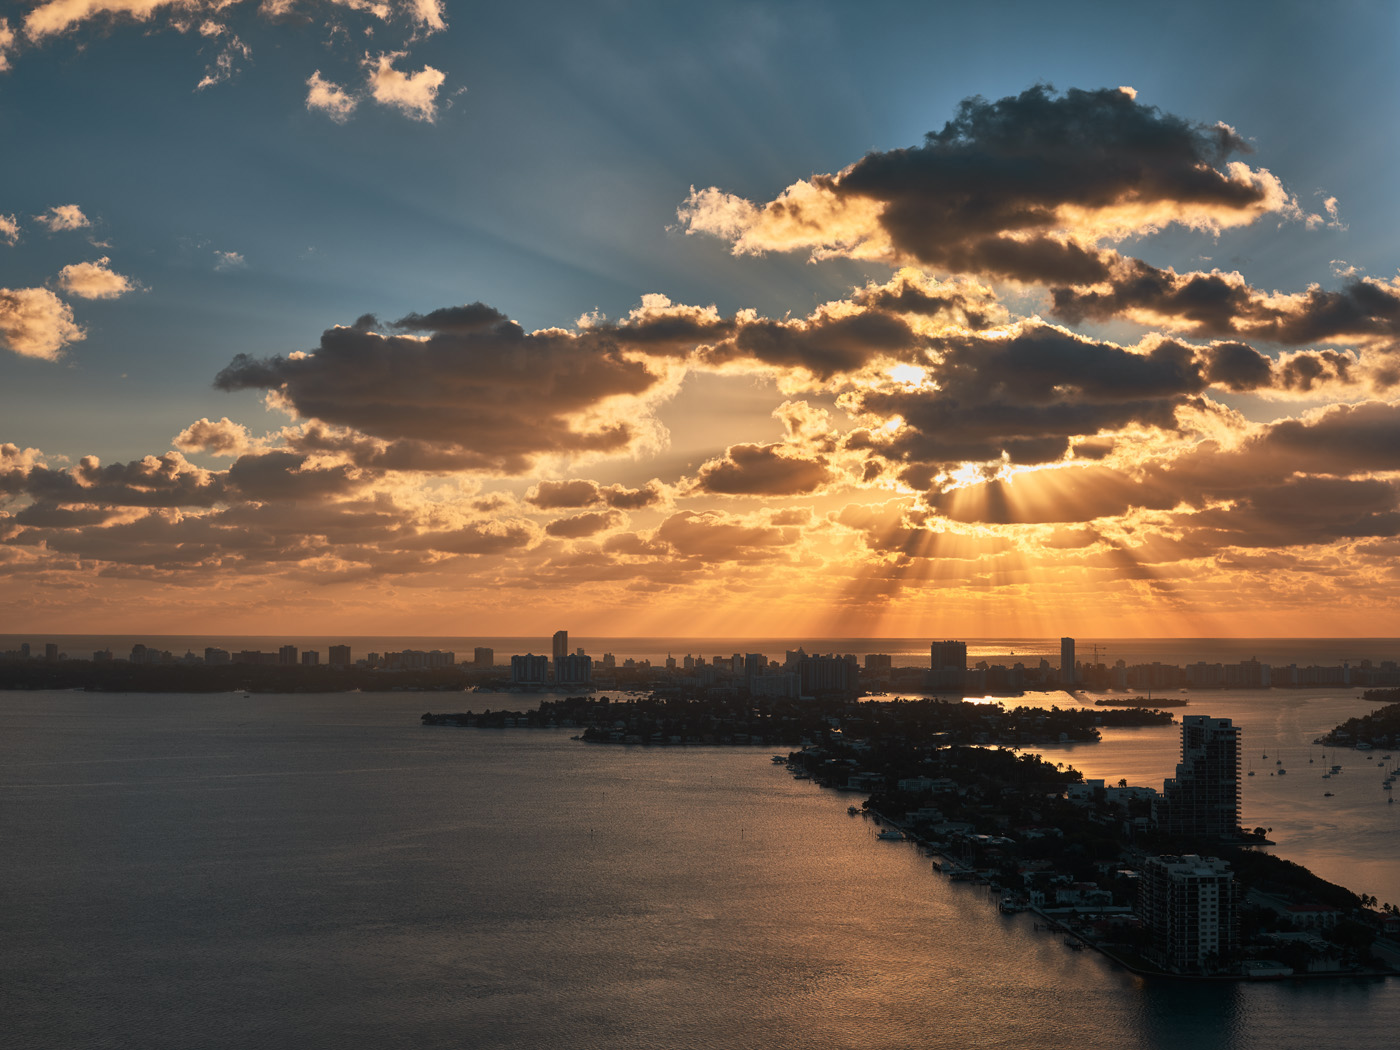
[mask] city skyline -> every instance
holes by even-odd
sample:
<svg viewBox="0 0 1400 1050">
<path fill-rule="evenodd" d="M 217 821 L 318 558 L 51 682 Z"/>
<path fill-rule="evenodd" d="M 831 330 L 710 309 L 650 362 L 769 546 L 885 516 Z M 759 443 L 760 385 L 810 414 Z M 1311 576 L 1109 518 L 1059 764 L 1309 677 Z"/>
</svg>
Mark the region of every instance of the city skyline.
<svg viewBox="0 0 1400 1050">
<path fill-rule="evenodd" d="M 890 3 L 879 18 L 840 5 L 720 4 L 694 10 L 540 4 L 477 12 L 443 0 L 364 4 L 331 0 L 24 0 L 0 17 L 0 132 L 14 157 L 0 219 L 0 617 L 33 633 L 288 634 L 313 621 L 331 634 L 541 635 L 566 622 L 581 636 L 1220 637 L 1400 636 L 1393 557 L 1400 543 L 1400 218 L 1392 199 L 1400 82 L 1389 56 L 1400 13 L 1386 5 L 1179 5 L 1170 16 L 1081 4 L 947 11 Z"/>
</svg>

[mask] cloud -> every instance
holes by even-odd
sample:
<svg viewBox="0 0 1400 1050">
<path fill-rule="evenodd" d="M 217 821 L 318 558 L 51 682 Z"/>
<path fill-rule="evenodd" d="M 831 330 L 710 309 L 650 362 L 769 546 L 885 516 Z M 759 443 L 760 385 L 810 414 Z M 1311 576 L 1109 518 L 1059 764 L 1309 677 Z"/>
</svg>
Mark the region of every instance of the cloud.
<svg viewBox="0 0 1400 1050">
<path fill-rule="evenodd" d="M 208 67 L 204 76 L 197 82 L 195 90 L 199 91 L 231 79 L 237 71 L 237 62 L 249 60 L 252 56 L 252 50 L 236 35 L 228 34 L 214 62 Z M 226 34 L 224 27 L 212 22 L 204 22 L 200 28 L 201 34 L 207 36 L 217 36 Z"/>
<path fill-rule="evenodd" d="M 1284 420 L 1263 426 L 1233 449 L 1205 441 L 1181 454 L 1133 467 L 1113 466 L 1068 467 L 994 479 L 924 497 L 927 505 L 941 519 L 956 523 L 1014 525 L 1123 520 L 1143 511 L 1155 515 L 1155 528 L 1136 527 L 1117 541 L 1124 550 L 1154 544 L 1150 557 L 1165 560 L 1214 556 L 1220 549 L 1307 546 L 1349 539 L 1400 536 L 1400 403 L 1373 402 L 1332 407 L 1308 418 Z"/>
<path fill-rule="evenodd" d="M 52 232 L 66 231 L 90 227 L 91 223 L 77 204 L 68 204 L 51 207 L 47 212 L 33 217 L 38 222 Z"/>
<path fill-rule="evenodd" d="M 835 256 L 913 262 L 944 271 L 986 274 L 1026 281 L 1088 284 L 1105 279 L 1117 254 L 1097 247 L 1099 242 L 1152 232 L 1171 224 L 1212 231 L 1253 222 L 1265 214 L 1301 215 L 1295 201 L 1272 174 L 1228 158 L 1251 151 L 1246 142 L 1227 125 L 1208 127 L 1165 114 L 1121 90 L 1069 91 L 1060 96 L 1044 85 L 992 102 L 973 97 L 961 103 L 957 116 L 918 147 L 869 154 L 838 174 L 816 176 L 792 185 L 773 201 L 758 206 L 713 187 L 691 193 L 677 213 L 685 232 L 709 234 L 729 241 L 736 254 L 807 250 L 816 258 Z"/>
<path fill-rule="evenodd" d="M 109 257 L 103 257 L 96 262 L 87 262 L 65 266 L 59 273 L 59 284 L 68 293 L 87 299 L 109 299 L 116 298 L 138 287 L 131 279 L 112 271 L 109 267 L 110 261 Z"/>
<path fill-rule="evenodd" d="M 1177 273 L 1169 268 L 1160 269 L 1138 260 L 1124 260 L 1097 286 L 1084 288 L 1056 287 L 1052 291 L 1055 314 L 1071 323 L 1125 317 L 1136 322 L 1206 336 L 1240 336 L 1293 345 L 1348 338 L 1387 347 L 1395 346 L 1400 335 L 1400 278 L 1391 281 L 1350 277 L 1334 292 L 1314 286 L 1301 293 L 1265 293 L 1251 287 L 1239 272 Z"/>
<path fill-rule="evenodd" d="M 337 123 L 345 123 L 353 113 L 358 104 L 358 100 L 338 85 L 322 78 L 320 70 L 316 70 L 306 82 L 308 89 L 306 104 L 307 110 L 321 110 Z"/>
<path fill-rule="evenodd" d="M 246 268 L 247 264 L 244 255 L 235 251 L 222 251 L 216 250 L 214 254 L 216 259 L 214 269 L 218 272 L 228 272 Z"/>
<path fill-rule="evenodd" d="M 623 516 L 614 510 L 596 512 L 587 512 L 549 522 L 545 527 L 547 534 L 556 538 L 573 539 L 585 538 L 620 526 L 624 521 Z"/>
<path fill-rule="evenodd" d="M 21 21 L 23 42 L 37 47 L 52 39 L 76 35 L 88 26 L 108 27 L 128 22 L 196 35 L 215 53 L 194 89 L 200 91 L 232 79 L 252 57 L 252 50 L 232 25 L 240 12 L 254 9 L 261 18 L 276 25 L 298 28 L 318 22 L 328 22 L 332 38 L 351 39 L 342 17 L 345 13 L 368 17 L 363 29 L 366 36 L 385 24 L 397 22 L 404 26 L 402 38 L 405 44 L 447 29 L 443 0 L 262 0 L 258 4 L 245 0 L 47 0 L 33 5 Z M 363 62 L 372 67 L 365 91 L 384 104 L 392 106 L 414 119 L 432 121 L 436 115 L 436 95 L 446 75 L 430 66 L 410 75 L 392 69 L 393 61 L 404 56 L 404 51 L 387 51 L 377 60 Z M 360 99 L 326 78 L 317 70 L 308 81 L 307 108 L 321 110 L 338 122 L 346 122 Z M 21 34 L 0 18 L 0 73 L 9 67 L 9 56 L 19 48 Z"/>
<path fill-rule="evenodd" d="M 430 325 L 427 335 L 386 334 L 371 327 L 373 320 L 325 331 L 316 351 L 260 360 L 241 354 L 214 380 L 220 389 L 272 388 L 303 417 L 354 432 L 322 435 L 329 441 L 356 441 L 356 434 L 383 443 L 377 454 L 388 455 L 396 445 L 448 454 L 457 468 L 523 473 L 544 455 L 629 454 L 658 433 L 647 408 L 648 399 L 669 394 L 660 367 L 627 356 L 607 340 L 557 329 L 529 333 L 498 314 L 463 328 L 455 310 L 423 318 L 404 318 L 398 326 Z"/>
<path fill-rule="evenodd" d="M 823 456 L 809 456 L 782 444 L 738 444 L 729 446 L 723 457 L 708 461 L 700 467 L 693 491 L 724 495 L 767 496 L 788 496 L 808 494 L 831 483 L 835 476 Z"/>
<path fill-rule="evenodd" d="M 0 240 L 11 246 L 16 245 L 20 238 L 20 227 L 16 216 L 0 214 Z"/>
<path fill-rule="evenodd" d="M 64 346 L 85 337 L 84 329 L 75 324 L 71 307 L 49 290 L 41 288 L 12 289 L 0 288 L 0 344 L 21 355 L 53 361 L 58 359 Z"/>
<path fill-rule="evenodd" d="M 212 422 L 204 416 L 179 433 L 172 441 L 177 448 L 189 452 L 205 452 L 215 455 L 240 455 L 250 449 L 253 443 L 247 428 L 224 417 L 217 422 Z"/>
<path fill-rule="evenodd" d="M 444 30 L 446 26 L 443 10 L 444 0 L 406 0 L 406 5 L 412 13 L 416 21 L 425 32 L 430 33 Z"/>
<path fill-rule="evenodd" d="M 428 65 L 416 73 L 407 74 L 393 68 L 394 62 L 407 56 L 405 51 L 383 53 L 373 58 L 366 54 L 363 64 L 368 70 L 368 85 L 371 96 L 378 103 L 398 110 L 412 119 L 428 122 L 435 121 L 437 114 L 437 95 L 445 79 L 445 73 Z"/>
<path fill-rule="evenodd" d="M 670 516 L 650 534 L 652 540 L 665 545 L 676 555 L 715 562 L 766 560 L 774 553 L 795 544 L 800 536 L 800 529 L 794 526 L 774 526 L 762 520 L 729 515 L 716 511 L 682 511 Z"/>
<path fill-rule="evenodd" d="M 5 72 L 9 70 L 11 65 L 9 56 L 15 47 L 16 35 L 7 18 L 0 18 L 0 72 Z"/>
</svg>

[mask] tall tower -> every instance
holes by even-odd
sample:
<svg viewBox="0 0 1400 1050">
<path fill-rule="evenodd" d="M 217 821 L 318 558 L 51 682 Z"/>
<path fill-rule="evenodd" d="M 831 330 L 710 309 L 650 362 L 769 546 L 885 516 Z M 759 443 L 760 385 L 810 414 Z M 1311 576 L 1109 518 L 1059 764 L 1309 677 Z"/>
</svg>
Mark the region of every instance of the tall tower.
<svg viewBox="0 0 1400 1050">
<path fill-rule="evenodd" d="M 553 636 L 553 663 L 556 682 L 560 681 L 561 662 L 568 656 L 568 630 L 559 630 Z"/>
<path fill-rule="evenodd" d="M 1240 823 L 1239 729 L 1228 719 L 1198 715 L 1182 717 L 1182 759 L 1176 768 L 1176 777 L 1164 782 L 1163 794 L 1159 804 L 1158 823 L 1167 833 L 1187 837 L 1232 838 L 1238 834 Z"/>
<path fill-rule="evenodd" d="M 1075 639 L 1071 637 L 1061 637 L 1061 661 L 1060 665 L 1062 685 L 1068 688 L 1074 686 L 1077 681 L 1075 666 L 1076 661 L 1075 654 Z"/>
<path fill-rule="evenodd" d="M 966 687 L 967 673 L 967 646 L 966 641 L 946 640 L 932 642 L 930 648 L 930 686 L 937 690 L 961 690 Z"/>
</svg>

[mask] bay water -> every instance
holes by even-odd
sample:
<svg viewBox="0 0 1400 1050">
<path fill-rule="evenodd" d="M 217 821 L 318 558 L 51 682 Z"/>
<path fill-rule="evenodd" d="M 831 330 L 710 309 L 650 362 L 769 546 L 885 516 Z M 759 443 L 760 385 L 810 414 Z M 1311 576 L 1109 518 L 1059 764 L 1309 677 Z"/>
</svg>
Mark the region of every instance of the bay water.
<svg viewBox="0 0 1400 1050">
<path fill-rule="evenodd" d="M 871 823 L 845 813 L 851 799 L 793 779 L 757 748 L 658 748 L 584 745 L 567 731 L 422 728 L 423 710 L 523 706 L 531 701 L 475 694 L 177 695 L 7 692 L 0 707 L 0 1046 L 29 1048 L 468 1047 L 494 1048 L 1005 1047 L 1304 1048 L 1389 1046 L 1400 1023 L 1400 980 L 1338 980 L 1242 985 L 1143 980 L 1034 928 L 1030 916 L 1000 916 L 984 889 L 946 882 L 911 845 L 876 841 Z M 1284 755 L 1289 773 L 1246 780 L 1245 818 L 1273 826 L 1278 851 L 1358 890 L 1393 900 L 1394 810 L 1348 752 L 1342 776 L 1323 782 L 1306 760 L 1313 731 L 1373 707 L 1349 694 L 1275 692 L 1194 698 L 1186 712 L 1233 716 L 1246 726 L 1247 751 Z M 1102 744 L 1047 751 L 1091 775 L 1146 784 L 1172 773 L 1177 729 L 1109 730 Z"/>
</svg>

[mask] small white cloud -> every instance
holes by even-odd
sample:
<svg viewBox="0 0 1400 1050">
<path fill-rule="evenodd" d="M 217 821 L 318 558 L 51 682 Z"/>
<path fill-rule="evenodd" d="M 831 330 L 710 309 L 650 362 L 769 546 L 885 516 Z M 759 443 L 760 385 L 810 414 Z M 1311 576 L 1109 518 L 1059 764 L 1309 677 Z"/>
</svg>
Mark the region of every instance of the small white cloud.
<svg viewBox="0 0 1400 1050">
<path fill-rule="evenodd" d="M 309 90 L 306 100 L 307 110 L 319 110 L 326 113 L 330 118 L 338 123 L 345 123 L 358 105 L 358 100 L 338 85 L 322 78 L 319 69 L 306 81 Z"/>
<path fill-rule="evenodd" d="M 1365 269 L 1340 259 L 1334 259 L 1330 261 L 1332 273 L 1339 278 L 1349 278 L 1359 276 Z"/>
<path fill-rule="evenodd" d="M 1327 227 L 1345 230 L 1348 226 L 1340 221 L 1338 199 L 1334 196 L 1328 196 L 1323 203 L 1324 209 L 1328 217 Z"/>
<path fill-rule="evenodd" d="M 233 251 L 219 251 L 214 252 L 216 259 L 214 267 L 216 271 L 225 272 L 246 268 L 247 264 L 245 258 L 241 253 Z"/>
<path fill-rule="evenodd" d="M 17 244 L 20 237 L 20 227 L 16 215 L 6 215 L 0 214 L 0 240 L 11 246 Z"/>
<path fill-rule="evenodd" d="M 1124 85 L 1120 85 L 1117 90 L 1131 99 L 1136 99 L 1138 92 L 1134 87 Z"/>
<path fill-rule="evenodd" d="M 79 206 L 75 204 L 68 204 L 51 207 L 46 213 L 34 216 L 35 220 L 53 232 L 81 229 L 91 226 L 91 222 L 84 214 Z"/>
<path fill-rule="evenodd" d="M 95 262 L 87 262 L 65 266 L 59 274 L 59 284 L 66 292 L 87 299 L 109 299 L 116 298 L 139 287 L 129 278 L 109 269 L 110 258 L 104 257 Z"/>
<path fill-rule="evenodd" d="M 443 13 L 443 0 L 405 0 L 411 16 L 428 34 L 446 29 L 446 25 Z"/>
<path fill-rule="evenodd" d="M 216 423 L 204 417 L 189 426 L 173 438 L 176 448 L 189 452 L 204 452 L 218 456 L 232 456 L 239 455 L 251 448 L 254 444 L 247 428 L 224 417 Z"/>
<path fill-rule="evenodd" d="M 9 53 L 13 50 L 15 42 L 15 33 L 6 18 L 0 18 L 0 72 L 8 71 L 10 67 Z"/>
<path fill-rule="evenodd" d="M 445 73 L 428 65 L 417 73 L 407 74 L 393 68 L 393 62 L 406 56 L 407 52 L 389 52 L 373 58 L 366 54 L 363 63 L 369 70 L 368 82 L 372 96 L 380 104 L 396 108 L 411 118 L 428 122 L 435 121 L 437 110 L 437 95 L 445 79 Z"/>
<path fill-rule="evenodd" d="M 57 360 L 64 345 L 84 338 L 86 333 L 74 322 L 71 307 L 46 288 L 0 289 L 0 343 L 19 355 L 49 360 Z"/>
<path fill-rule="evenodd" d="M 198 91 L 231 79 L 237 71 L 237 64 L 240 60 L 247 61 L 251 56 L 251 50 L 238 36 L 230 36 L 212 65 L 207 67 L 205 76 L 197 83 L 195 90 Z M 218 33 L 223 31 L 223 26 L 215 26 Z M 205 22 L 206 27 L 214 24 Z M 202 25 L 201 32 L 205 31 Z"/>
</svg>

